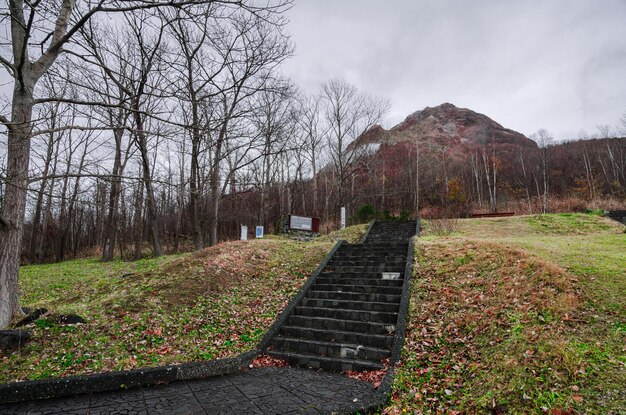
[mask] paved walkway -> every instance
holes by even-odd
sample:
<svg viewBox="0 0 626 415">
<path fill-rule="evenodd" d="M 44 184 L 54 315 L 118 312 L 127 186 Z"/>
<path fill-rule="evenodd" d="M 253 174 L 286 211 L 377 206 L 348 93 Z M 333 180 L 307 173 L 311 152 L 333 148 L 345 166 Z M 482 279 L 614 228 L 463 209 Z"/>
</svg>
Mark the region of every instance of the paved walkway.
<svg viewBox="0 0 626 415">
<path fill-rule="evenodd" d="M 297 414 L 341 413 L 350 412 L 361 402 L 370 401 L 375 393 L 373 386 L 366 382 L 351 379 L 336 373 L 322 372 L 303 369 L 266 367 L 248 370 L 240 373 L 200 380 L 175 383 L 151 388 L 102 393 L 12 405 L 0 405 L 0 414 L 44 414 L 48 415 L 65 414 L 69 415 L 118 414 L 122 415 L 149 414 Z"/>
</svg>

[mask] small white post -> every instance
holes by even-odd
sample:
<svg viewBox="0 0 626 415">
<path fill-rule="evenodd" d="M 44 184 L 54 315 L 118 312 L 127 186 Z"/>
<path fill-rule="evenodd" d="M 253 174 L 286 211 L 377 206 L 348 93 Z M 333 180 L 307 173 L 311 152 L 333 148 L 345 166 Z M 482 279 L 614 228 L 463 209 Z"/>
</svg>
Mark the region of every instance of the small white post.
<svg viewBox="0 0 626 415">
<path fill-rule="evenodd" d="M 240 239 L 243 240 L 247 240 L 247 238 L 248 230 L 246 225 L 241 225 L 241 235 Z"/>
<path fill-rule="evenodd" d="M 264 227 L 262 226 L 256 226 L 256 232 L 255 234 L 256 238 L 263 238 L 264 234 Z"/>
<path fill-rule="evenodd" d="M 340 216 L 340 229 L 345 229 L 346 225 L 346 211 L 345 207 L 341 207 Z"/>
</svg>

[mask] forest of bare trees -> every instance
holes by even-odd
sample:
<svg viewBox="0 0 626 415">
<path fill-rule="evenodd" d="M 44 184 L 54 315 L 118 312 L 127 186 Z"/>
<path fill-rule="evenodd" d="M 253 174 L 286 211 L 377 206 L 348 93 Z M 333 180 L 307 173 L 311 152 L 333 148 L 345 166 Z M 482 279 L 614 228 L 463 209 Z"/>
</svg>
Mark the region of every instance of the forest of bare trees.
<svg viewBox="0 0 626 415">
<path fill-rule="evenodd" d="M 4 28 L 0 64 L 12 81 L 13 92 L 0 118 L 7 134 L 3 140 L 0 245 L 0 327 L 5 327 L 13 316 L 22 313 L 18 303 L 17 276 L 22 254 L 30 261 L 61 260 L 97 245 L 104 260 L 111 260 L 118 250 L 136 257 L 143 255 L 143 241 L 148 240 L 154 256 L 164 253 L 164 239 L 175 244 L 189 236 L 197 249 L 204 245 L 204 233 L 209 244 L 216 244 L 220 203 L 228 183 L 236 184 L 240 170 L 249 169 L 263 158 L 278 156 L 267 153 L 255 118 L 259 118 L 265 96 L 286 96 L 292 87 L 277 68 L 292 52 L 292 46 L 283 29 L 290 0 L 258 3 L 229 0 L 128 1 L 106 0 L 91 2 L 64 0 L 51 2 L 10 0 L 1 12 Z"/>
<path fill-rule="evenodd" d="M 3 33 L 0 63 L 12 81 L 12 95 L 0 117 L 3 127 L 0 146 L 0 328 L 21 312 L 17 297 L 18 265 L 97 254 L 104 261 L 202 248 L 237 236 L 240 224 L 264 225 L 268 231 L 279 230 L 281 218 L 290 213 L 320 217 L 327 228 L 335 226 L 340 205 L 352 216 L 366 203 L 378 210 L 416 215 L 416 211 L 463 215 L 475 210 L 516 209 L 520 214 L 558 210 L 556 203 L 569 196 L 584 206 L 590 201 L 611 200 L 618 204 L 626 199 L 626 138 L 626 117 L 615 127 L 600 127 L 592 140 L 554 144 L 548 131 L 540 130 L 532 137 L 540 148 L 522 151 L 506 160 L 489 145 L 462 160 L 449 157 L 447 148 L 372 148 L 364 146 L 348 149 L 348 145 L 387 114 L 390 105 L 385 99 L 370 96 L 343 79 L 330 79 L 309 95 L 281 75 L 280 66 L 293 54 L 293 45 L 283 29 L 290 0 L 264 3 L 228 0 L 166 1 L 30 2 L 11 0 L 1 13 L 7 32 Z"/>
</svg>

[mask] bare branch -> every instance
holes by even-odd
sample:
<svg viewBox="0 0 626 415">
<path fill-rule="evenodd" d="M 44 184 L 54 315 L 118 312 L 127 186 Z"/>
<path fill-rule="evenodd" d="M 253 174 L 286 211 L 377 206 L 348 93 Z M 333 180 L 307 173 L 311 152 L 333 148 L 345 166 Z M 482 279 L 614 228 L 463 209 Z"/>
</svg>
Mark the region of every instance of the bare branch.
<svg viewBox="0 0 626 415">
<path fill-rule="evenodd" d="M 9 119 L 2 115 L 0 115 L 0 123 L 4 124 L 9 130 L 11 127 L 11 123 Z"/>
<path fill-rule="evenodd" d="M 80 125 L 72 125 L 70 126 L 66 126 L 35 131 L 32 134 L 33 137 L 46 134 L 53 134 L 59 132 L 75 130 L 78 131 L 107 131 L 112 129 L 108 126 L 102 127 L 95 127 Z"/>
<path fill-rule="evenodd" d="M 2 64 L 13 77 L 15 69 L 15 68 L 12 62 L 11 62 L 2 56 L 0 54 L 0 64 Z"/>
<path fill-rule="evenodd" d="M 4 219 L 1 215 L 0 218 L 0 231 L 4 231 L 14 229 L 16 228 L 13 224 L 6 219 Z"/>
</svg>

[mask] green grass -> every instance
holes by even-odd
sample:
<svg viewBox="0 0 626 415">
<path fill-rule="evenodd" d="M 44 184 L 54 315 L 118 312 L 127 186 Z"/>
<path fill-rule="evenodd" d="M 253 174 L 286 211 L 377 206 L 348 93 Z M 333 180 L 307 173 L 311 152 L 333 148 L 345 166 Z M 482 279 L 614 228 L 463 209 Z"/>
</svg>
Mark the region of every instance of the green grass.
<svg viewBox="0 0 626 415">
<path fill-rule="evenodd" d="M 104 264 L 95 259 L 83 259 L 53 264 L 22 267 L 20 273 L 21 305 L 33 308 L 44 307 L 55 313 L 76 313 L 86 318 L 87 323 L 73 326 L 59 325 L 52 316 L 44 316 L 28 327 L 32 332 L 32 340 L 22 349 L 2 358 L 0 365 L 0 382 L 46 378 L 211 359 L 231 356 L 253 349 L 279 313 L 307 279 L 337 239 L 358 240 L 366 229 L 364 224 L 309 242 L 303 242 L 276 237 L 259 240 L 226 242 L 199 252 L 130 262 L 116 261 Z"/>
<path fill-rule="evenodd" d="M 165 264 L 184 257 L 190 254 L 180 254 L 154 258 L 144 259 L 132 262 L 119 260 L 106 263 L 94 258 L 81 259 L 52 264 L 21 266 L 20 271 L 20 285 L 21 303 L 30 307 L 50 307 L 59 312 L 73 312 L 86 315 L 102 311 L 97 305 L 103 303 L 103 297 L 109 296 L 124 290 L 130 277 L 121 277 L 128 274 L 144 274 L 157 271 Z"/>
<path fill-rule="evenodd" d="M 425 231 L 417 246 L 418 273 L 412 292 L 411 317 L 403 354 L 404 358 L 395 381 L 392 402 L 384 413 L 488 413 L 617 414 L 626 413 L 626 310 L 626 237 L 623 226 L 596 215 L 560 214 L 486 219 L 460 220 L 457 231 L 448 237 L 434 236 L 425 222 Z"/>
<path fill-rule="evenodd" d="M 597 215 L 582 214 L 576 213 L 563 213 L 559 214 L 537 215 L 525 218 L 530 226 L 539 233 L 568 235 L 594 233 L 614 230 L 615 226 L 606 219 L 601 218 Z"/>
<path fill-rule="evenodd" d="M 614 221 L 596 215 L 582 214 L 566 214 L 557 214 L 461 221 L 458 235 L 465 237 L 476 237 L 523 249 L 544 259 L 554 262 L 581 277 L 580 281 L 590 296 L 605 304 L 619 304 L 623 313 L 626 302 L 626 291 L 624 283 L 626 276 L 626 238 L 625 227 Z"/>
</svg>

